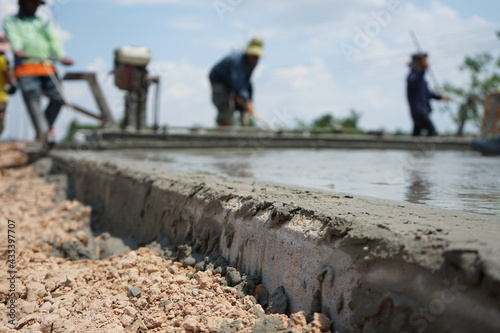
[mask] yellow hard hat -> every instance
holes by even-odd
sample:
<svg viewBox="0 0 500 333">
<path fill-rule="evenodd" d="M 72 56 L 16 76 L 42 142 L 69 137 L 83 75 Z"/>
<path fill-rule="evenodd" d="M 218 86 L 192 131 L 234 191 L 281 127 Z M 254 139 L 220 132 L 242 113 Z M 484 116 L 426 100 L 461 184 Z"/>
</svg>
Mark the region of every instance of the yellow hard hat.
<svg viewBox="0 0 500 333">
<path fill-rule="evenodd" d="M 260 37 L 255 37 L 247 45 L 245 53 L 249 55 L 255 55 L 259 57 L 264 57 L 263 41 Z"/>
</svg>

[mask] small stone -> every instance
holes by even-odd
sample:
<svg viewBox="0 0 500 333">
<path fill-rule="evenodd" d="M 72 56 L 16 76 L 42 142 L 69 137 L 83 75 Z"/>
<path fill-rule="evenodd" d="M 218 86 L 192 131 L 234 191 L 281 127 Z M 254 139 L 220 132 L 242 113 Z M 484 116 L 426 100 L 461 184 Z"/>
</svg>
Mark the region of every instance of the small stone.
<svg viewBox="0 0 500 333">
<path fill-rule="evenodd" d="M 143 298 L 142 298 L 138 300 L 136 304 L 137 307 L 142 310 L 147 309 L 149 306 L 149 304 L 147 300 Z"/>
<path fill-rule="evenodd" d="M 87 233 L 81 230 L 77 232 L 75 236 L 80 242 L 86 246 L 88 242 L 88 237 Z"/>
<path fill-rule="evenodd" d="M 305 315 L 303 311 L 299 312 L 298 312 L 291 315 L 291 318 L 294 324 L 296 325 L 303 326 L 303 327 L 307 326 L 307 321 Z"/>
<path fill-rule="evenodd" d="M 321 313 L 315 313 L 314 316 L 314 318 L 311 324 L 314 328 L 315 327 L 319 328 L 322 332 L 326 332 L 330 330 L 331 320 L 325 315 Z"/>
<path fill-rule="evenodd" d="M 135 287 L 129 287 L 128 290 L 128 296 L 131 297 L 138 297 L 142 292 L 139 288 Z"/>
<path fill-rule="evenodd" d="M 269 301 L 269 305 L 267 309 L 266 308 L 266 313 L 274 313 L 285 314 L 288 308 L 288 298 L 285 293 L 285 291 L 283 287 L 278 287 L 271 295 Z"/>
<path fill-rule="evenodd" d="M 241 274 L 234 268 L 232 267 L 228 267 L 227 269 L 227 273 L 226 277 L 229 286 L 235 286 L 241 282 L 242 280 Z"/>
<path fill-rule="evenodd" d="M 162 301 L 159 305 L 160 308 L 164 308 L 170 304 L 171 302 L 168 300 L 164 300 L 166 301 Z"/>
<path fill-rule="evenodd" d="M 49 312 L 52 305 L 50 302 L 46 302 L 40 306 L 39 311 L 39 312 L 43 313 L 47 313 Z"/>
<path fill-rule="evenodd" d="M 51 314 L 44 317 L 41 326 L 41 330 L 44 332 L 49 332 L 53 331 L 53 327 L 56 321 L 60 320 L 60 317 L 57 315 Z"/>
<path fill-rule="evenodd" d="M 187 267 L 190 266 L 194 267 L 196 263 L 196 259 L 195 261 L 194 257 L 190 256 L 191 257 L 188 257 L 183 260 L 182 261 L 183 267 Z"/>
<path fill-rule="evenodd" d="M 128 276 L 130 280 L 137 281 L 137 280 L 139 277 L 139 270 L 136 268 L 131 268 L 126 271 L 126 275 Z"/>
<path fill-rule="evenodd" d="M 120 317 L 120 321 L 124 328 L 125 327 L 129 326 L 134 322 L 134 318 L 129 315 L 124 314 Z"/>
<path fill-rule="evenodd" d="M 53 313 L 57 315 L 58 315 L 62 318 L 68 318 L 70 316 L 70 312 L 67 310 L 63 308 L 62 309 L 58 309 L 58 310 Z"/>
<path fill-rule="evenodd" d="M 45 288 L 42 284 L 38 283 L 31 283 L 27 288 L 27 296 L 26 300 L 29 301 L 36 301 L 39 299 L 49 295 Z"/>
<path fill-rule="evenodd" d="M 198 322 L 195 317 L 190 316 L 185 319 L 182 325 L 183 327 L 184 328 L 189 331 L 194 331 L 196 330 L 198 326 Z"/>
<path fill-rule="evenodd" d="M 137 313 L 138 311 L 134 308 L 130 306 L 128 306 L 123 309 L 123 313 L 129 316 L 134 317 Z"/>
<path fill-rule="evenodd" d="M 24 314 L 28 315 L 34 313 L 36 309 L 36 304 L 33 302 L 24 302 L 22 306 L 21 305 L 21 310 Z"/>
<path fill-rule="evenodd" d="M 254 296 L 257 300 L 258 299 L 260 295 L 260 294 L 266 290 L 265 286 L 261 284 L 259 284 L 255 287 Z"/>
<path fill-rule="evenodd" d="M 191 293 L 191 295 L 196 296 L 200 293 L 196 290 L 192 290 Z"/>
</svg>

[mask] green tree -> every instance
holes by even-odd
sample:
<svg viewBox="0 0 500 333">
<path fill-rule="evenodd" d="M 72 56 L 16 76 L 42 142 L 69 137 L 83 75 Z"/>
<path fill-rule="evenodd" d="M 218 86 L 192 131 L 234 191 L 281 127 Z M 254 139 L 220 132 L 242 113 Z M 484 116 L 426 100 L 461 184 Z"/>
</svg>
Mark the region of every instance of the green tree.
<svg viewBox="0 0 500 333">
<path fill-rule="evenodd" d="M 337 122 L 332 114 L 324 114 L 318 118 L 314 120 L 313 119 L 312 128 L 315 129 L 333 129 L 337 124 Z"/>
<path fill-rule="evenodd" d="M 361 113 L 351 108 L 350 115 L 340 120 L 339 123 L 343 128 L 348 129 L 358 129 L 358 122 L 361 117 Z"/>
<path fill-rule="evenodd" d="M 71 142 L 73 139 L 75 133 L 80 130 L 94 130 L 99 128 L 99 126 L 97 125 L 83 124 L 79 124 L 77 120 L 75 119 L 73 120 L 72 120 L 69 127 L 68 128 L 66 136 L 63 140 L 65 142 Z"/>
<path fill-rule="evenodd" d="M 291 129 L 296 132 L 302 132 L 306 131 L 310 129 L 309 126 L 306 121 L 297 117 L 293 119 L 295 124 L 294 124 Z"/>
<path fill-rule="evenodd" d="M 496 61 L 491 54 L 483 53 L 471 57 L 467 56 L 459 69 L 469 74 L 469 79 L 466 86 L 459 86 L 449 83 L 444 84 L 444 90 L 450 94 L 458 101 L 458 106 L 457 111 L 452 112 L 452 117 L 457 126 L 456 136 L 462 136 L 464 133 L 464 128 L 467 121 L 472 120 L 479 121 L 480 117 L 480 110 L 485 97 L 489 93 L 500 85 L 500 75 L 498 71 L 500 68 L 500 56 Z"/>
<path fill-rule="evenodd" d="M 331 114 L 325 114 L 312 121 L 312 129 L 328 129 L 332 130 L 340 127 L 344 129 L 358 129 L 358 123 L 362 114 L 351 108 L 350 115 L 342 118 L 336 118 Z"/>
</svg>

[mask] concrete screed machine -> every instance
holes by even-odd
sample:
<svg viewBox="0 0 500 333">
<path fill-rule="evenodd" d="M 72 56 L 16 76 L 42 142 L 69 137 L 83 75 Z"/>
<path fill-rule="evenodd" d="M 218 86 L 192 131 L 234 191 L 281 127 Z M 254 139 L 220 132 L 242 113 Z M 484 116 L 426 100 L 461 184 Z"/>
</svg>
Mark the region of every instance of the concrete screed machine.
<svg viewBox="0 0 500 333">
<path fill-rule="evenodd" d="M 158 129 L 159 111 L 160 78 L 158 76 L 150 77 L 147 67 L 151 59 L 151 54 L 150 50 L 144 47 L 132 46 L 123 46 L 114 50 L 114 67 L 112 72 L 114 75 L 114 84 L 120 89 L 125 91 L 125 108 L 121 128 L 129 132 L 141 131 L 146 129 L 146 105 L 148 93 L 150 86 L 154 84 L 156 87 L 154 107 L 154 121 L 153 130 Z M 74 109 L 100 121 L 103 128 L 114 129 L 118 128 L 118 125 L 113 118 L 112 114 L 96 78 L 95 72 L 69 72 L 62 78 L 65 80 L 84 80 L 88 82 L 100 112 L 100 114 L 93 113 L 81 107 L 72 104 L 68 105 Z"/>
</svg>

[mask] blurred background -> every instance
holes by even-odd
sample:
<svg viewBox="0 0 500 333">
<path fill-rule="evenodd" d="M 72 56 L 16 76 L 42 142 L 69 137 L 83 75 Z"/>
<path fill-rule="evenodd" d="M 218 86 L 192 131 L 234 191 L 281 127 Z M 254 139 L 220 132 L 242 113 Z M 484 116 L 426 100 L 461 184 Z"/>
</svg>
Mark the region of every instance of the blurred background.
<svg viewBox="0 0 500 333">
<path fill-rule="evenodd" d="M 499 23 L 500 2 L 492 0 L 475 1 L 435 0 L 413 1 L 351 0 L 347 1 L 303 0 L 128 0 L 48 0 L 38 13 L 57 25 L 68 55 L 76 61 L 73 67 L 58 67 L 60 76 L 69 71 L 94 71 L 117 121 L 123 117 L 123 92 L 114 86 L 111 71 L 113 67 L 113 51 L 123 45 L 145 46 L 152 51 L 152 60 L 148 68 L 151 74 L 161 76 L 160 125 L 214 127 L 216 111 L 210 101 L 210 89 L 207 76 L 211 66 L 233 50 L 241 50 L 252 36 L 261 36 L 265 43 L 266 57 L 262 59 L 253 78 L 256 109 L 262 117 L 277 127 L 288 128 L 306 127 L 325 116 L 334 122 L 354 117 L 360 129 L 403 134 L 410 133 L 412 126 L 405 94 L 405 83 L 410 55 L 417 50 L 408 31 L 413 30 L 424 50 L 429 53 L 429 62 L 440 84 L 467 87 L 471 74 L 460 68 L 466 58 L 488 53 L 494 59 L 483 68 L 483 75 L 489 75 L 499 68 L 496 60 L 500 52 Z M 9 102 L 6 127 L 1 139 L 31 140 L 34 134 L 19 92 Z M 65 82 L 64 89 L 68 100 L 92 110 L 98 110 L 86 82 Z M 457 98 L 448 110 L 436 103 L 432 117 L 439 132 L 454 134 L 458 128 L 452 117 L 460 102 Z M 71 123 L 97 125 L 92 119 L 64 107 L 56 124 L 56 139 L 63 140 Z M 17 0 L 0 0 L 0 19 L 17 12 Z M 466 124 L 465 133 L 479 133 L 477 122 L 471 121 Z M 151 107 L 148 106 L 148 124 L 153 121 Z"/>
</svg>

